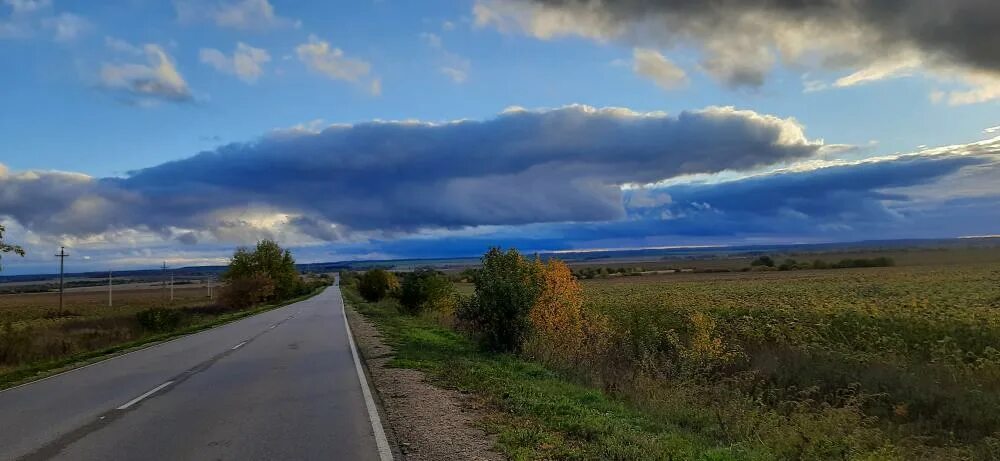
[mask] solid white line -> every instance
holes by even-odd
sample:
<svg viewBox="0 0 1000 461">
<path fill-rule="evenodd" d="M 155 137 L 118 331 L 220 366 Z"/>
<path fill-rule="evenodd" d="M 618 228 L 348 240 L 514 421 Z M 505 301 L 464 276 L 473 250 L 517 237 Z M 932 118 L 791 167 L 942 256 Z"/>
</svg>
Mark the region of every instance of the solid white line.
<svg viewBox="0 0 1000 461">
<path fill-rule="evenodd" d="M 126 410 L 133 405 L 152 395 L 162 389 L 170 385 L 174 381 L 168 381 L 164 383 L 139 396 L 120 406 L 115 409 L 120 410 Z"/>
<path fill-rule="evenodd" d="M 346 331 L 359 380 L 375 438 L 381 461 L 393 461 L 393 455 L 384 431 L 377 408 L 371 394 L 365 374 L 357 352 L 356 347 L 346 314 L 346 306 L 341 295 L 342 312 Z"/>
<path fill-rule="evenodd" d="M 231 350 L 235 350 L 243 346 L 248 342 L 246 341 L 244 341 L 232 347 Z"/>
</svg>

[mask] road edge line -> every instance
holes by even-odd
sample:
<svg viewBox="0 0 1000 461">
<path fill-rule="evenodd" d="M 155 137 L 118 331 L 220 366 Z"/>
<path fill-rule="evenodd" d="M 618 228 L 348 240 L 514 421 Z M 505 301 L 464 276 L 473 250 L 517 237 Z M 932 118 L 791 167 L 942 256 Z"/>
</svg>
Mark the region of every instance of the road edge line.
<svg viewBox="0 0 1000 461">
<path fill-rule="evenodd" d="M 367 378 L 362 365 L 360 359 L 346 313 L 346 304 L 338 286 L 338 294 L 341 298 L 342 314 L 349 343 L 356 370 L 362 390 L 369 417 L 375 437 L 380 459 L 382 461 L 393 461 L 392 451 L 386 436 L 377 407 L 372 396 Z"/>
</svg>

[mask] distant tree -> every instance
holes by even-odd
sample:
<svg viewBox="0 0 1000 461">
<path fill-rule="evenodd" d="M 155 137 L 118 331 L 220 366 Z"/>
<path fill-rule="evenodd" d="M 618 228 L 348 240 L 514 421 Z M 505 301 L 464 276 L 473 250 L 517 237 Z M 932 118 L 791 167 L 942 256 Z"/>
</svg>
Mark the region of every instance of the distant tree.
<svg viewBox="0 0 1000 461">
<path fill-rule="evenodd" d="M 0 225 L 0 256 L 3 253 L 12 253 L 23 257 L 25 255 L 25 251 L 20 246 L 8 243 L 3 239 L 5 228 L 3 225 Z M 2 269 L 1 265 L 0 269 Z"/>
<path fill-rule="evenodd" d="M 751 262 L 751 266 L 758 266 L 775 267 L 775 262 L 771 257 L 766 255 L 762 255 Z"/>
<path fill-rule="evenodd" d="M 364 273 L 358 280 L 358 290 L 362 297 L 371 302 L 376 302 L 388 296 L 399 288 L 399 283 L 397 278 L 392 273 L 382 269 L 373 269 Z"/>
<path fill-rule="evenodd" d="M 290 251 L 283 249 L 275 242 L 271 240 L 261 240 L 252 250 L 244 247 L 238 248 L 231 259 L 229 266 L 222 278 L 229 283 L 233 283 L 238 280 L 263 282 L 263 276 L 270 280 L 271 290 L 264 299 L 286 299 L 300 294 L 304 286 Z"/>
<path fill-rule="evenodd" d="M 404 275 L 399 291 L 399 300 L 402 307 L 411 314 L 415 314 L 421 311 L 447 302 L 454 295 L 454 288 L 450 279 L 440 272 L 427 268 L 423 268 Z"/>
</svg>

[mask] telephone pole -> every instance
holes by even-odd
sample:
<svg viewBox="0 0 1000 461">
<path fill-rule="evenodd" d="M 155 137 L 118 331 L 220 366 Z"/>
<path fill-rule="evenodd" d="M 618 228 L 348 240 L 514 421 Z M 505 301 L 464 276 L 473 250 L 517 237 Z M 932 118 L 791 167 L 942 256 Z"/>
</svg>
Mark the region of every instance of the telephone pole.
<svg viewBox="0 0 1000 461">
<path fill-rule="evenodd" d="M 112 283 L 112 272 L 113 271 L 109 270 L 108 281 L 108 307 L 113 307 L 112 290 L 113 292 Z"/>
<path fill-rule="evenodd" d="M 161 291 L 161 298 L 166 298 L 166 272 L 167 266 L 164 260 L 161 267 L 161 280 L 162 284 Z"/>
<path fill-rule="evenodd" d="M 60 271 L 59 294 L 59 303 L 60 311 L 62 311 L 64 306 L 64 259 L 69 256 L 65 251 L 64 247 L 60 246 L 60 253 L 55 255 L 55 256 L 60 258 Z"/>
</svg>

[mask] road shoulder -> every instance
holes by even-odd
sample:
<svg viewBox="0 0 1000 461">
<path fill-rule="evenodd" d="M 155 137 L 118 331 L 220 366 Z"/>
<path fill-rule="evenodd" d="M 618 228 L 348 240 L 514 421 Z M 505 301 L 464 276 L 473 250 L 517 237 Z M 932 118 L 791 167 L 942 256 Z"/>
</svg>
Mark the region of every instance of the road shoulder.
<svg viewBox="0 0 1000 461">
<path fill-rule="evenodd" d="M 459 392 L 440 388 L 427 382 L 423 373 L 417 370 L 387 367 L 393 353 L 392 349 L 383 342 L 375 326 L 352 308 L 349 304 L 345 304 L 347 316 L 359 351 L 367 365 L 370 380 L 379 395 L 384 410 L 387 427 L 403 458 L 409 460 L 499 460 L 504 458 L 494 451 L 495 438 L 475 426 L 483 417 L 473 401 Z"/>
</svg>

